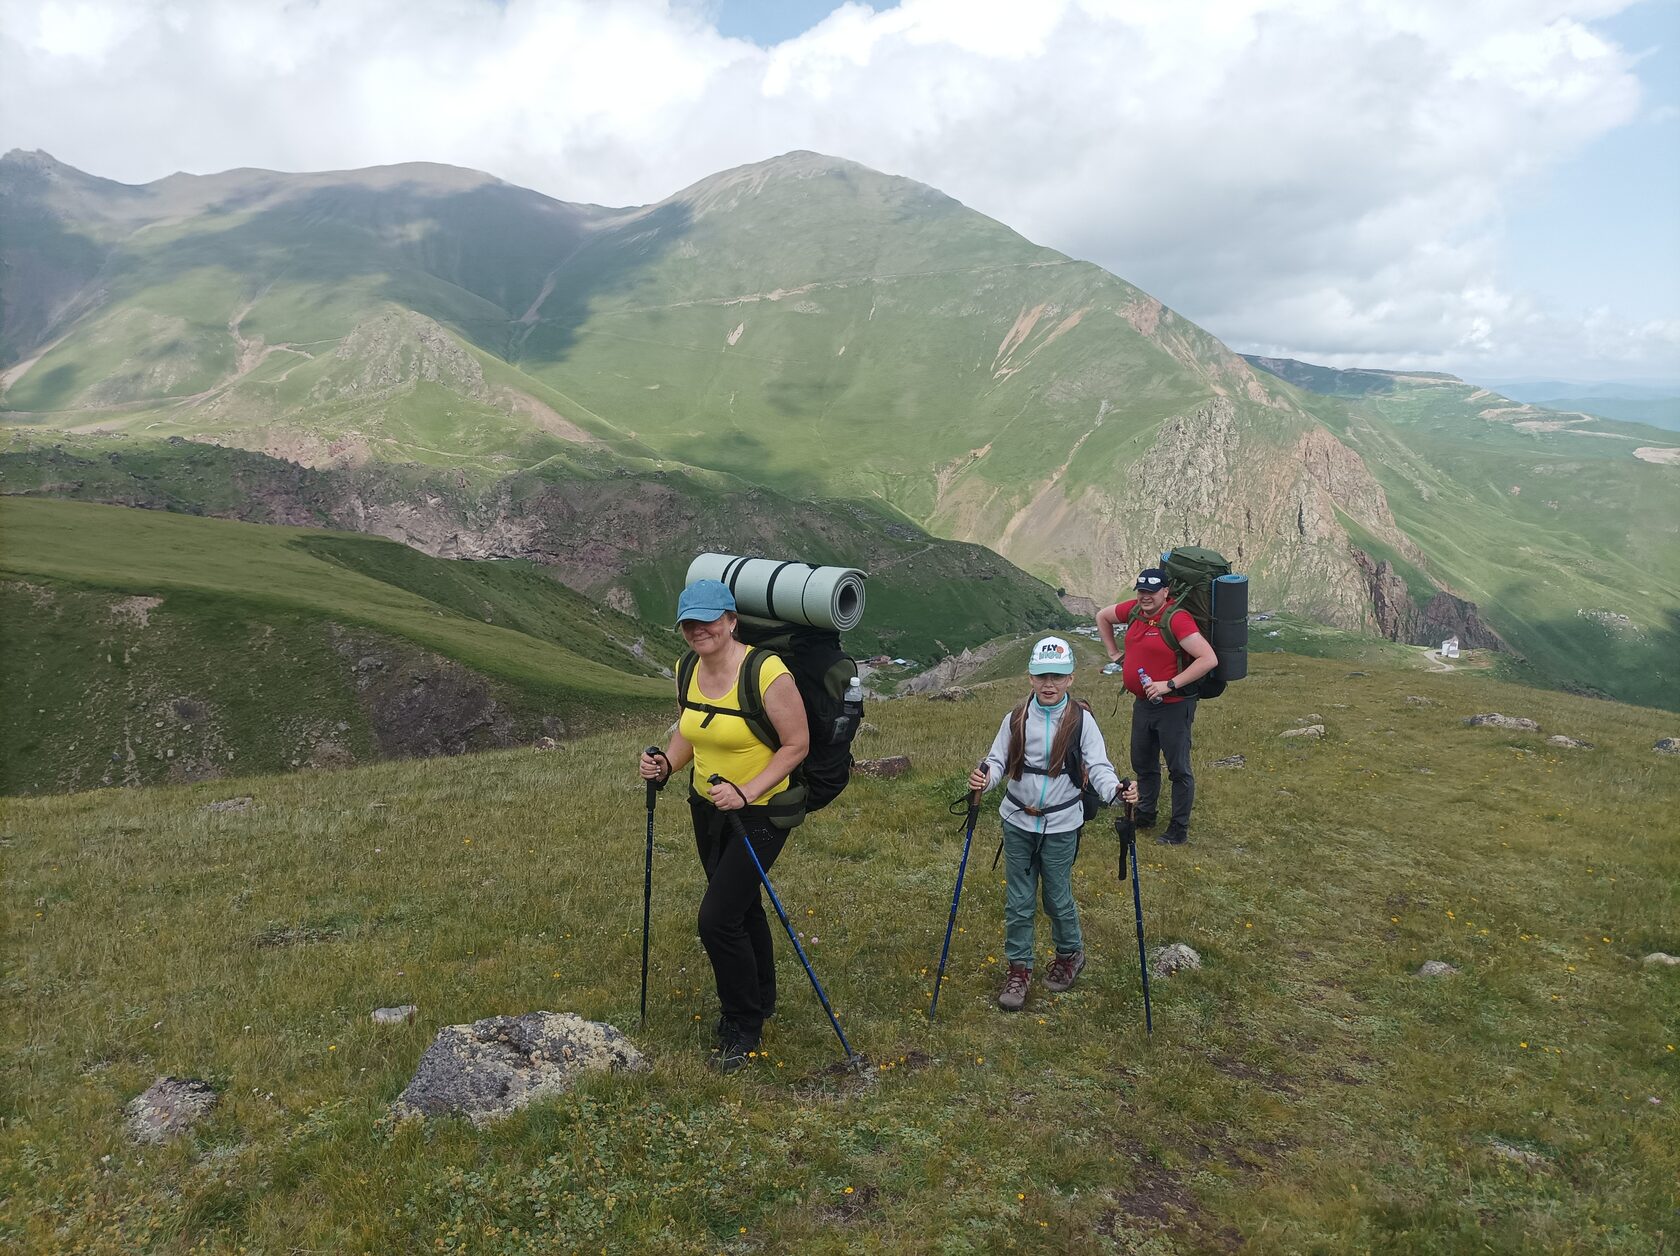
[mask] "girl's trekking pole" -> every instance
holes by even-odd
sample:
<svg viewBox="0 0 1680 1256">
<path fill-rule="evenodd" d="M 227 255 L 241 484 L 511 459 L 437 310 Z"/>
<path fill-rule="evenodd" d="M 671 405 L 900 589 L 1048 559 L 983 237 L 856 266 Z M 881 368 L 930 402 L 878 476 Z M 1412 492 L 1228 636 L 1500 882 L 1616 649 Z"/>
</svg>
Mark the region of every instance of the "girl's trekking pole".
<svg viewBox="0 0 1680 1256">
<path fill-rule="evenodd" d="M 665 782 L 648 779 L 646 783 L 646 806 L 647 814 L 644 877 L 644 907 L 641 978 L 640 1011 L 641 1022 L 645 1025 L 648 980 L 654 826 L 654 818 L 656 797 Z M 650 757 L 665 760 L 668 780 L 669 772 L 669 761 L 656 746 L 649 746 L 645 753 Z"/>
<path fill-rule="evenodd" d="M 964 844 L 949 917 L 928 1015 L 930 1020 L 934 1019 L 946 965 L 972 840 L 978 817 L 981 791 L 972 789 L 968 792 Z"/>
<path fill-rule="evenodd" d="M 1149 984 L 1149 974 L 1146 954 L 1135 836 L 1134 804 L 1125 803 L 1123 816 L 1115 818 L 1115 826 L 1122 843 L 1119 870 L 1120 880 L 1125 881 L 1128 855 L 1130 859 L 1135 918 L 1146 1022 L 1146 1032 L 1152 1034 L 1152 1015 Z"/>
<path fill-rule="evenodd" d="M 833 1028 L 845 1053 L 847 1063 L 855 1069 L 863 1066 L 864 1060 L 850 1046 L 832 1009 L 830 1002 L 805 954 L 796 934 L 739 817 L 733 812 L 724 812 L 728 822 L 748 853 L 763 885 Z M 716 773 L 708 778 L 710 784 L 728 783 L 739 792 L 739 787 Z"/>
</svg>

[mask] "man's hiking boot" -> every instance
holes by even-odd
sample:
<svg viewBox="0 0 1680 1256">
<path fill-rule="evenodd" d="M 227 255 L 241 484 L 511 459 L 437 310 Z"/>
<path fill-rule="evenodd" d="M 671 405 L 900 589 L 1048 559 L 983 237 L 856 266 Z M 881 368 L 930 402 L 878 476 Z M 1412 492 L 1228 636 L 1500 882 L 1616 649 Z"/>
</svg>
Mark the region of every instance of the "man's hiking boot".
<svg viewBox="0 0 1680 1256">
<path fill-rule="evenodd" d="M 761 1040 L 760 1035 L 745 1030 L 732 1020 L 726 1017 L 720 1020 L 718 1045 L 714 1050 L 710 1062 L 711 1067 L 726 1075 L 731 1074 L 746 1066 L 758 1055 Z"/>
<path fill-rule="evenodd" d="M 1176 832 L 1170 828 L 1155 840 L 1159 844 L 1177 846 L 1187 844 L 1189 840 L 1188 832 Z"/>
<path fill-rule="evenodd" d="M 1052 992 L 1060 993 L 1070 988 L 1086 964 L 1086 953 L 1082 950 L 1068 955 L 1058 954 L 1051 964 L 1044 979 L 1045 988 Z"/>
<path fill-rule="evenodd" d="M 1027 996 L 1031 975 L 1030 967 L 1012 963 L 1009 967 L 1005 982 L 997 1000 L 999 1007 L 1007 1011 L 1020 1011 L 1024 1006 Z"/>
</svg>

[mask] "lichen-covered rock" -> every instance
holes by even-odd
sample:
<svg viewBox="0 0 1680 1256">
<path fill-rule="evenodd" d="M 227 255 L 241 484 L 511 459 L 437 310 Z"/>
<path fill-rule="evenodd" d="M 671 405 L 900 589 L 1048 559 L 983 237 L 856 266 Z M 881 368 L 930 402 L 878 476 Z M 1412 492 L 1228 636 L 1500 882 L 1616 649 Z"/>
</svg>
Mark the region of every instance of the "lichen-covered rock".
<svg viewBox="0 0 1680 1256">
<path fill-rule="evenodd" d="M 1417 971 L 1416 975 L 1420 977 L 1431 978 L 1452 976 L 1457 974 L 1460 970 L 1451 964 L 1444 961 L 1434 960 L 1428 960 Z"/>
<path fill-rule="evenodd" d="M 1564 735 L 1558 734 L 1547 737 L 1547 744 L 1567 749 L 1590 750 L 1594 748 L 1593 743 Z"/>
<path fill-rule="evenodd" d="M 568 1013 L 537 1011 L 515 1016 L 500 1016 L 443 1028 L 423 1055 L 413 1079 L 393 1104 L 393 1114 L 400 1118 L 461 1114 L 478 1124 L 512 1113 L 539 1099 L 567 1091 L 581 1072 L 592 1071 L 644 1071 L 649 1065 L 616 1027 Z"/>
<path fill-rule="evenodd" d="M 1325 726 L 1321 724 L 1312 724 L 1307 726 L 1285 731 L 1278 735 L 1283 738 L 1300 738 L 1319 739 L 1325 735 Z"/>
<path fill-rule="evenodd" d="M 973 696 L 971 690 L 958 686 L 950 686 L 929 695 L 929 700 L 954 702 L 970 700 Z"/>
<path fill-rule="evenodd" d="M 416 1017 L 418 1009 L 416 1005 L 409 1004 L 392 1007 L 375 1008 L 371 1014 L 372 1021 L 377 1024 L 388 1025 L 412 1023 Z"/>
<path fill-rule="evenodd" d="M 1236 754 L 1231 756 L 1215 760 L 1212 766 L 1224 768 L 1244 768 L 1246 761 L 1244 754 Z"/>
<path fill-rule="evenodd" d="M 1680 739 L 1672 738 L 1662 738 L 1654 743 L 1653 750 L 1659 754 L 1670 755 L 1680 755 Z"/>
<path fill-rule="evenodd" d="M 188 1131 L 215 1107 L 219 1096 L 209 1084 L 201 1080 L 167 1076 L 159 1078 L 145 1091 L 125 1106 L 126 1128 L 135 1141 L 145 1144 L 159 1144 Z"/>
<path fill-rule="evenodd" d="M 1662 952 L 1653 952 L 1643 957 L 1643 964 L 1649 966 L 1680 966 L 1680 957 Z"/>
<path fill-rule="evenodd" d="M 875 759 L 854 760 L 853 769 L 854 773 L 886 779 L 892 779 L 903 775 L 911 769 L 911 760 L 904 754 Z"/>
<path fill-rule="evenodd" d="M 1464 720 L 1465 725 L 1471 727 L 1493 727 L 1517 731 L 1540 732 L 1540 726 L 1537 722 L 1523 717 L 1512 717 L 1497 713 L 1484 713 L 1471 716 Z"/>
<path fill-rule="evenodd" d="M 1202 966 L 1201 957 L 1197 951 L 1183 943 L 1174 943 L 1151 951 L 1151 972 L 1159 978 L 1167 978 L 1178 972 L 1189 970 L 1199 970 Z"/>
</svg>

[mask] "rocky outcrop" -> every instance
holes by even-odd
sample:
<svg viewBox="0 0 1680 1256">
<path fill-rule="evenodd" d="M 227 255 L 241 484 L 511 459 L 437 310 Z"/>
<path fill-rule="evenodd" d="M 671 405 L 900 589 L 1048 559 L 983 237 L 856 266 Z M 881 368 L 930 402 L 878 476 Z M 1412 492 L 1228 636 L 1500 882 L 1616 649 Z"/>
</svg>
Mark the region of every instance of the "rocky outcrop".
<svg viewBox="0 0 1680 1256">
<path fill-rule="evenodd" d="M 1364 576 L 1372 614 L 1378 631 L 1389 640 L 1417 645 L 1434 645 L 1449 637 L 1457 636 L 1462 648 L 1504 650 L 1508 648 L 1499 634 L 1480 617 L 1476 604 L 1439 589 L 1420 611 L 1406 582 L 1388 559 L 1377 559 L 1356 546 L 1352 548 L 1353 559 Z"/>
</svg>

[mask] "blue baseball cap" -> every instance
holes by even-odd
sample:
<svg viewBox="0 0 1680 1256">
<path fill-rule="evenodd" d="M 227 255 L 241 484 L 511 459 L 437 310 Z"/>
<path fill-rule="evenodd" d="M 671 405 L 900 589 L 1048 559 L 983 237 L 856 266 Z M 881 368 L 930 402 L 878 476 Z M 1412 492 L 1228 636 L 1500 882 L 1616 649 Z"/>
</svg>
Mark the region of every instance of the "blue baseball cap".
<svg viewBox="0 0 1680 1256">
<path fill-rule="evenodd" d="M 737 612 L 735 597 L 723 582 L 712 579 L 701 579 L 687 586 L 680 595 L 677 610 L 677 623 L 689 620 L 705 623 L 714 622 L 727 612 Z"/>
<path fill-rule="evenodd" d="M 1159 568 L 1147 568 L 1140 572 L 1135 583 L 1135 588 L 1139 591 L 1157 591 L 1168 587 L 1168 578 L 1166 572 Z"/>
</svg>

